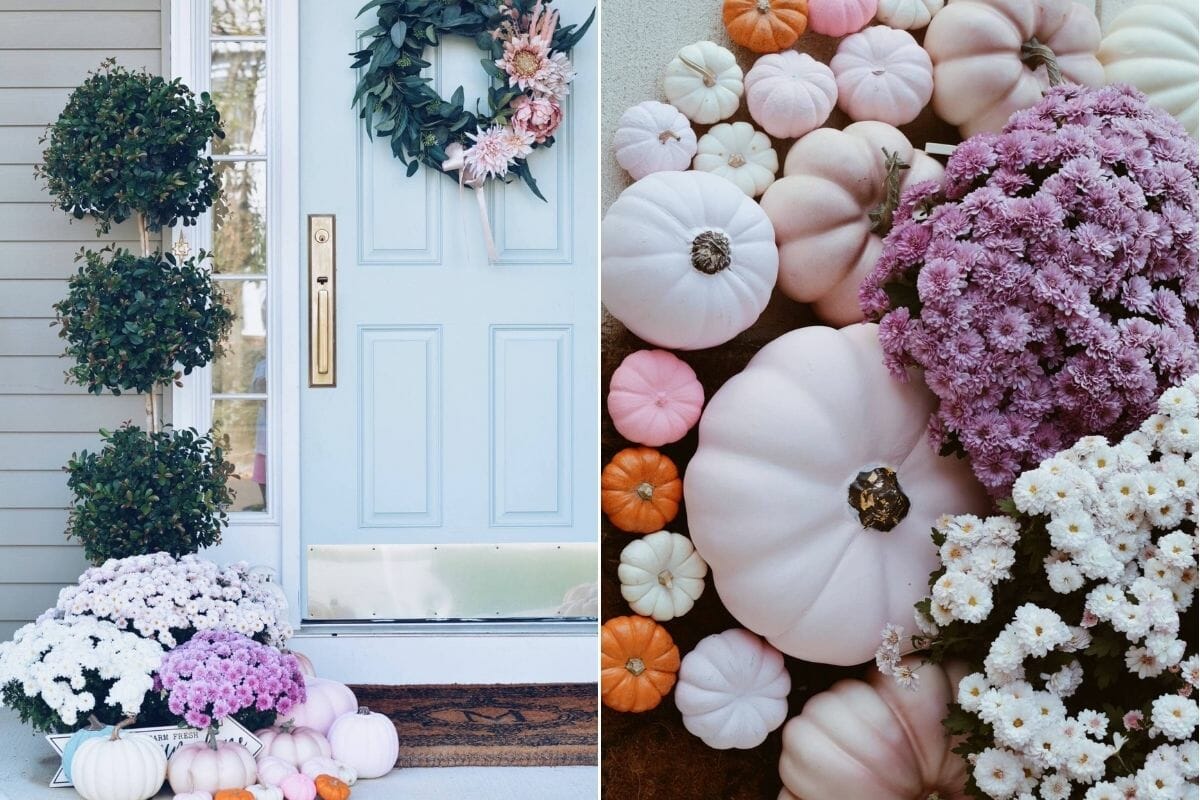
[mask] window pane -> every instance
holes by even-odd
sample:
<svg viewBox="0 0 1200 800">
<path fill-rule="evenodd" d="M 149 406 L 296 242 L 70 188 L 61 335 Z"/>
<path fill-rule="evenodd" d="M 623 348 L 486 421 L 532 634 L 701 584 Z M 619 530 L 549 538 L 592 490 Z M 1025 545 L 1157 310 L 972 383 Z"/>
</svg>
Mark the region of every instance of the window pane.
<svg viewBox="0 0 1200 800">
<path fill-rule="evenodd" d="M 211 30 L 214 35 L 265 35 L 265 17 L 263 0 L 213 0 L 211 10 Z"/>
<path fill-rule="evenodd" d="M 221 115 L 225 138 L 213 140 L 213 153 L 218 154 L 262 154 L 265 146 L 266 72 L 265 44 L 252 42 L 219 42 L 213 44 L 211 58 L 211 95 Z"/>
<path fill-rule="evenodd" d="M 265 161 L 249 162 L 220 162 L 215 166 L 222 183 L 222 192 L 214 208 L 213 256 L 215 272 L 223 274 L 264 274 L 266 270 L 265 226 L 266 168 Z"/>
<path fill-rule="evenodd" d="M 219 400 L 214 401 L 213 417 L 215 434 L 225 449 L 225 458 L 234 465 L 234 472 L 229 481 L 229 485 L 236 495 L 230 511 L 266 511 L 267 451 L 266 401 L 260 400 Z"/>
<path fill-rule="evenodd" d="M 266 315 L 267 283 L 262 280 L 235 280 L 218 282 L 226 297 L 226 302 L 236 315 L 233 325 L 223 344 L 224 353 L 215 363 L 213 369 L 213 392 L 219 394 L 265 393 L 267 389 L 267 342 Z"/>
</svg>

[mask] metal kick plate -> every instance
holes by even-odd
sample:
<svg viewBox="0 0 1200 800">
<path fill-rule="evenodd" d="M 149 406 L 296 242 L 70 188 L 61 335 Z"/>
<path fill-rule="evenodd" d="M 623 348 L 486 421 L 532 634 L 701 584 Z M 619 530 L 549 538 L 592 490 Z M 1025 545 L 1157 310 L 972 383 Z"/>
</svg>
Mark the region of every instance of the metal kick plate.
<svg viewBox="0 0 1200 800">
<path fill-rule="evenodd" d="M 312 545 L 307 548 L 308 593 L 306 619 L 321 621 L 382 620 L 509 620 L 557 618 L 594 618 L 598 617 L 597 584 L 598 546 L 594 543 L 523 543 L 519 544 L 365 545 Z"/>
<path fill-rule="evenodd" d="M 332 387 L 336 385 L 336 284 L 335 251 L 336 240 L 335 219 L 334 215 L 312 214 L 308 216 L 309 278 L 309 319 L 310 387 Z"/>
</svg>

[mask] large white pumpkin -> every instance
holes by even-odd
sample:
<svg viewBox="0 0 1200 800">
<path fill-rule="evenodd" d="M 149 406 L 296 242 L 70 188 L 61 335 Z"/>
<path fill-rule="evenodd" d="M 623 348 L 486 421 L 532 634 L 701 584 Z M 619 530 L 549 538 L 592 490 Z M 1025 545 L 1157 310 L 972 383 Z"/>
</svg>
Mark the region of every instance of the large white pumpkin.
<svg viewBox="0 0 1200 800">
<path fill-rule="evenodd" d="M 988 509 L 987 498 L 964 460 L 939 457 L 927 441 L 926 426 L 937 401 L 914 373 L 906 383 L 895 380 L 885 367 L 875 324 L 857 324 L 839 330 L 811 326 L 788 333 L 767 345 L 713 396 L 700 421 L 698 448 L 686 471 L 684 492 L 693 543 L 709 565 L 722 602 L 735 618 L 785 653 L 809 661 L 840 665 L 860 664 L 872 658 L 885 624 L 911 625 L 914 604 L 926 595 L 928 575 L 940 562 L 928 534 L 936 519 L 944 513 L 980 513 Z"/>
<path fill-rule="evenodd" d="M 334 759 L 353 769 L 359 778 L 370 779 L 382 777 L 395 768 L 399 752 L 398 733 L 392 720 L 385 715 L 373 712 L 364 706 L 354 712 L 343 715 L 336 720 L 328 733 Z"/>
<path fill-rule="evenodd" d="M 198 742 L 181 746 L 171 756 L 167 765 L 167 779 L 174 793 L 197 791 L 213 793 L 221 789 L 240 789 L 256 783 L 257 769 L 254 760 L 243 745 L 233 742 L 223 741 L 213 743 Z"/>
<path fill-rule="evenodd" d="M 799 715 L 788 722 L 783 731 L 783 745 L 779 770 L 788 798 L 855 800 L 966 800 L 966 764 L 952 750 L 953 742 L 941 724 L 966 670 L 952 663 L 947 670 L 931 663 L 920 668 L 918 685 L 914 691 L 898 686 L 893 679 L 872 669 L 867 680 L 845 680 L 809 699 Z M 916 668 L 918 662 L 907 660 L 905 665 Z"/>
<path fill-rule="evenodd" d="M 89 738 L 78 747 L 72 760 L 72 779 L 77 793 L 85 800 L 146 800 L 157 794 L 162 787 L 167 771 L 167 761 L 161 746 L 150 737 L 139 734 L 123 734 L 118 727 L 107 736 Z"/>
<path fill-rule="evenodd" d="M 770 732 L 782 725 L 786 717 L 791 680 L 781 654 L 752 633 L 742 629 L 731 629 L 704 638 L 683 658 L 675 691 L 675 701 L 687 730 L 713 749 L 750 749 L 760 745 Z"/>
<path fill-rule="evenodd" d="M 1200 54 L 1200 7 L 1195 0 L 1144 0 L 1125 9 L 1110 22 L 1100 45 L 1098 56 L 1104 67 L 1105 83 L 1129 83 L 1146 94 L 1151 102 L 1176 117 L 1194 139 L 1198 134 L 1198 77 Z"/>
<path fill-rule="evenodd" d="M 731 182 L 706 172 L 653 173 L 625 190 L 609 209 L 602 223 L 602 294 L 605 307 L 638 337 L 660 347 L 689 350 L 705 348 L 724 343 L 753 324 L 766 306 L 779 269 L 774 230 L 762 209 Z"/>
<path fill-rule="evenodd" d="M 618 573 L 622 595 L 634 612 L 662 622 L 684 615 L 689 611 L 703 592 L 707 566 L 686 536 L 668 531 L 660 531 L 632 540 L 621 552 Z"/>
</svg>

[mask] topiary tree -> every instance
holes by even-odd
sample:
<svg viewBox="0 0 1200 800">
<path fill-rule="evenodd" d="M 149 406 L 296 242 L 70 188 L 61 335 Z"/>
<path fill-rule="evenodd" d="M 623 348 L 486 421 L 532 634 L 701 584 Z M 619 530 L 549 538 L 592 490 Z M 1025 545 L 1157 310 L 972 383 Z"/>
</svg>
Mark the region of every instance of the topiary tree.
<svg viewBox="0 0 1200 800">
<path fill-rule="evenodd" d="M 68 296 L 54 306 L 68 356 L 76 362 L 66 375 L 93 393 L 135 391 L 147 395 L 147 430 L 131 425 L 103 434 L 105 445 L 101 452 L 75 454 L 66 468 L 75 497 L 67 535 L 83 542 L 87 558 L 96 561 L 162 550 L 178 556 L 218 542 L 232 498 L 226 483 L 232 469 L 210 433 L 203 436 L 192 430 L 166 431 L 160 422 L 158 397 L 165 386 L 216 358 L 234 317 L 204 264 L 207 254 L 184 260 L 151 248 L 150 233 L 175 224 L 190 225 L 216 200 L 221 186 L 207 151 L 210 141 L 224 137 L 219 114 L 207 94 L 196 95 L 181 82 L 127 70 L 108 60 L 72 93 L 61 115 L 47 128 L 43 164 L 35 169 L 59 207 L 78 219 L 93 217 L 99 236 L 129 218 L 137 219 L 142 255 L 117 248 L 82 253 L 83 264 L 69 282 Z"/>
</svg>

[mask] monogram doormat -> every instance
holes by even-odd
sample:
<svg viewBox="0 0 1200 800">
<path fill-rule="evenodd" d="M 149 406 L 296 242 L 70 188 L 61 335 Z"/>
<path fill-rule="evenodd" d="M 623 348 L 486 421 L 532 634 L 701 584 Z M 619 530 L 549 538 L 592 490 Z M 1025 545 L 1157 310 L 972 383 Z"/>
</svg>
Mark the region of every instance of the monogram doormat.
<svg viewBox="0 0 1200 800">
<path fill-rule="evenodd" d="M 597 764 L 597 684 L 527 684 L 523 685 L 436 685 L 410 686 L 360 685 L 352 687 L 360 704 L 391 717 L 397 727 L 400 745 L 397 767 L 502 766 L 593 766 Z"/>
</svg>

